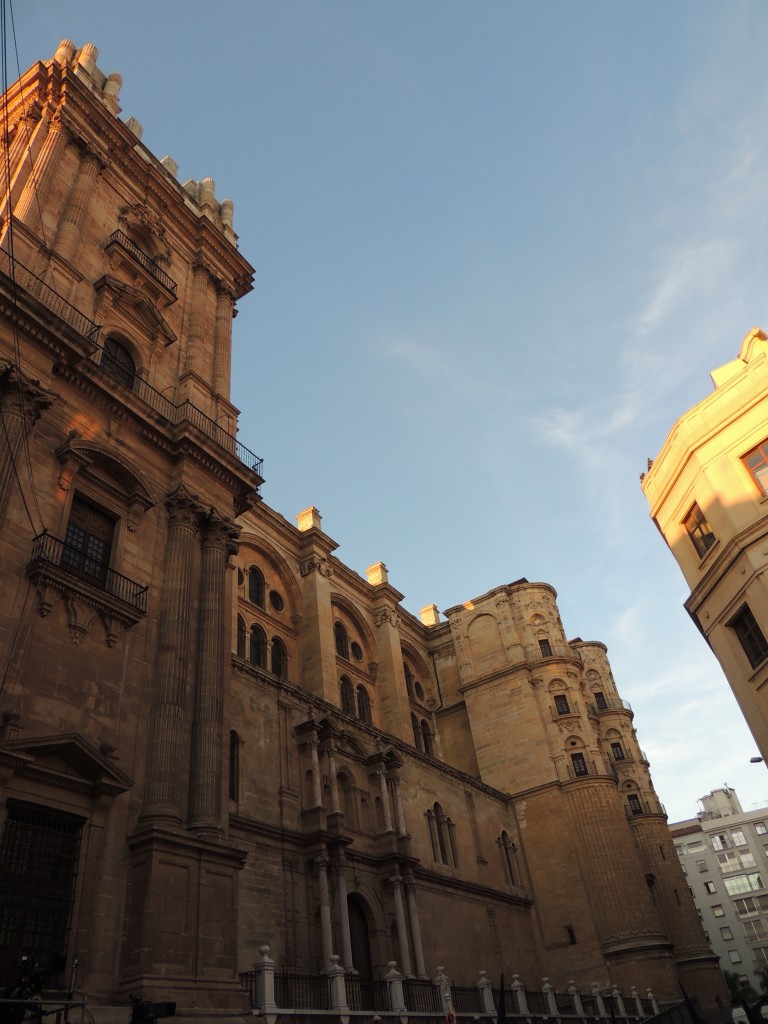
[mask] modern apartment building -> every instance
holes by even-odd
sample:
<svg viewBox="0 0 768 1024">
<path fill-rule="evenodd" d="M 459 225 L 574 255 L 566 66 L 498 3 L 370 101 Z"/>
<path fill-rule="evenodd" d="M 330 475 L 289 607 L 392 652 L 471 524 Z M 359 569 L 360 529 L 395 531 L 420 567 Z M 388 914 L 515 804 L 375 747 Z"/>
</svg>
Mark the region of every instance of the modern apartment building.
<svg viewBox="0 0 768 1024">
<path fill-rule="evenodd" d="M 757 971 L 768 971 L 768 807 L 744 813 L 734 790 L 724 788 L 715 790 L 700 800 L 701 810 L 695 818 L 670 824 L 669 828 L 681 864 L 707 936 L 723 970 L 731 971 L 750 982 L 757 993 L 762 990 Z"/>
</svg>

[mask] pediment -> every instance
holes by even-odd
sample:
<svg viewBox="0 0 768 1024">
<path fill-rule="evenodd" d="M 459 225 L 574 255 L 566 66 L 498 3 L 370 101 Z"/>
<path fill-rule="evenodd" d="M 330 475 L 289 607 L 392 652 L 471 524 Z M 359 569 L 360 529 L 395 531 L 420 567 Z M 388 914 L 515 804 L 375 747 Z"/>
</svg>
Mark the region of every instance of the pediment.
<svg viewBox="0 0 768 1024">
<path fill-rule="evenodd" d="M 76 790 L 94 795 L 104 794 L 116 796 L 132 788 L 133 780 L 107 756 L 80 735 L 73 733 L 64 735 L 17 739 L 0 743 L 0 761 L 13 767 L 17 774 L 63 788 Z"/>
<path fill-rule="evenodd" d="M 102 293 L 109 293 L 115 308 L 120 309 L 127 315 L 131 314 L 142 325 L 151 337 L 161 333 L 166 347 L 177 340 L 177 336 L 158 309 L 157 305 L 148 298 L 144 290 L 134 285 L 121 282 L 110 275 L 106 275 L 93 285 L 100 299 Z"/>
</svg>

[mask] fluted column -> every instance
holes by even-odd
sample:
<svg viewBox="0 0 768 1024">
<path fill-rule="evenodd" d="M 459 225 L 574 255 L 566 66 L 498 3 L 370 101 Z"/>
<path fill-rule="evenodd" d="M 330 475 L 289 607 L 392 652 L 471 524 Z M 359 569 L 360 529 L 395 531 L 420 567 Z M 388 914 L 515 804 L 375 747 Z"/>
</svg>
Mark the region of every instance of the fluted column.
<svg viewBox="0 0 768 1024">
<path fill-rule="evenodd" d="M 332 744 L 329 744 L 326 751 L 328 760 L 329 780 L 331 800 L 331 812 L 337 814 L 340 810 L 338 792 L 338 782 L 335 763 L 335 752 Z"/>
<path fill-rule="evenodd" d="M 336 864 L 341 932 L 342 950 L 342 960 L 345 968 L 350 969 L 354 968 L 351 939 L 346 881 L 346 858 L 341 853 L 336 860 Z"/>
<path fill-rule="evenodd" d="M 25 379 L 13 364 L 6 364 L 4 368 L 0 367 L 0 521 L 4 515 L 10 495 L 16 489 L 16 472 L 19 468 L 19 457 L 22 447 L 24 435 L 38 420 L 42 412 L 54 402 L 55 396 L 40 386 L 38 382 Z"/>
<path fill-rule="evenodd" d="M 223 710 L 223 684 L 225 668 L 224 635 L 228 556 L 237 552 L 236 537 L 239 532 L 231 519 L 221 517 L 212 509 L 202 524 L 202 562 L 198 670 L 193 731 L 190 806 L 190 826 L 199 831 L 221 831 L 221 777 Z"/>
<path fill-rule="evenodd" d="M 61 159 L 66 146 L 70 139 L 70 132 L 62 123 L 59 117 L 54 117 L 49 123 L 46 137 L 37 159 L 25 174 L 25 182 L 14 211 L 15 218 L 31 227 L 37 223 L 40 209 L 44 209 L 50 184 L 54 176 L 59 172 Z M 23 125 L 19 125 L 19 131 L 23 131 Z"/>
<path fill-rule="evenodd" d="M 413 951 L 417 976 L 421 978 L 427 978 L 424 958 L 422 940 L 416 898 L 416 886 L 412 872 L 408 871 L 404 877 L 408 914 L 413 945 Z"/>
<path fill-rule="evenodd" d="M 397 826 L 397 835 L 402 836 L 407 835 L 407 829 L 405 821 L 401 787 L 401 781 L 399 775 L 395 774 L 391 776 L 391 782 L 394 794 Z"/>
<path fill-rule="evenodd" d="M 195 497 L 181 485 L 164 502 L 170 519 L 166 547 L 165 575 L 159 614 L 157 656 L 150 713 L 146 780 L 142 818 L 181 823 L 181 786 L 184 763 L 183 731 L 188 668 L 193 663 L 189 656 L 188 641 L 190 618 L 190 589 L 195 543 L 201 510 Z"/>
<path fill-rule="evenodd" d="M 313 782 L 313 791 L 314 807 L 323 807 L 320 767 L 318 747 L 318 739 L 316 735 L 312 735 L 309 740 Z"/>
<path fill-rule="evenodd" d="M 397 927 L 401 956 L 403 973 L 407 976 L 413 976 L 407 927 L 402 895 L 402 878 L 398 872 L 389 878 L 392 885 Z"/>
<path fill-rule="evenodd" d="M 393 832 L 392 818 L 386 774 L 384 770 L 380 769 L 375 773 L 378 777 L 380 785 L 385 826 L 385 830 L 389 832 Z"/>
<path fill-rule="evenodd" d="M 322 943 L 323 968 L 331 964 L 331 957 L 333 953 L 331 915 L 328 876 L 328 856 L 324 853 L 315 858 L 318 875 L 320 891 L 320 911 Z"/>
<path fill-rule="evenodd" d="M 78 172 L 60 221 L 54 249 L 66 260 L 72 261 L 76 254 L 81 236 L 84 217 L 87 210 L 94 184 L 103 165 L 98 155 L 91 150 L 87 149 L 82 152 Z"/>
<path fill-rule="evenodd" d="M 205 320 L 205 302 L 208 283 L 208 271 L 204 264 L 199 261 L 194 264 L 191 293 L 191 300 L 187 336 L 186 371 L 200 374 L 203 368 L 202 363 L 202 354 Z"/>
<path fill-rule="evenodd" d="M 216 395 L 229 399 L 230 381 L 231 342 L 234 296 L 227 288 L 220 286 L 217 288 L 214 340 L 213 390 Z"/>
</svg>

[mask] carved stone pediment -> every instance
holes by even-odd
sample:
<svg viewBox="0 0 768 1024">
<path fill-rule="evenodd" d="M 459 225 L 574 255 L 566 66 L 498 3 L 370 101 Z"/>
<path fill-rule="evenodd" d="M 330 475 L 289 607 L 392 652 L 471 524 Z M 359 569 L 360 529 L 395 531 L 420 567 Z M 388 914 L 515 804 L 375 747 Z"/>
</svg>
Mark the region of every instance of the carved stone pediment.
<svg viewBox="0 0 768 1024">
<path fill-rule="evenodd" d="M 80 735 L 74 733 L 61 735 L 19 739 L 0 743 L 0 762 L 15 773 L 42 783 L 95 796 L 102 795 L 116 796 L 129 790 L 133 785 L 133 780 L 111 760 Z"/>
</svg>

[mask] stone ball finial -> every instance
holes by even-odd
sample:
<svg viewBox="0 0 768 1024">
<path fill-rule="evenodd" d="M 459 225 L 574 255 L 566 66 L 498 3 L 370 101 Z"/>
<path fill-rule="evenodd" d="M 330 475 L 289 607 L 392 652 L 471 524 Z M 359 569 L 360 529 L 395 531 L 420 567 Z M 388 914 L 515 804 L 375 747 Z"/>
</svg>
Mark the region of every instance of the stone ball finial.
<svg viewBox="0 0 768 1024">
<path fill-rule="evenodd" d="M 267 943 L 264 943 L 258 947 L 259 952 L 263 957 L 269 955 L 271 946 Z"/>
<path fill-rule="evenodd" d="M 233 213 L 234 205 L 233 200 L 226 198 L 228 199 L 223 199 L 220 205 L 220 212 L 222 225 L 226 227 L 232 228 L 233 224 Z"/>
<path fill-rule="evenodd" d="M 72 59 L 75 53 L 76 49 L 74 42 L 68 39 L 62 39 L 58 46 L 53 59 L 58 63 L 63 64 L 68 64 Z"/>
</svg>

